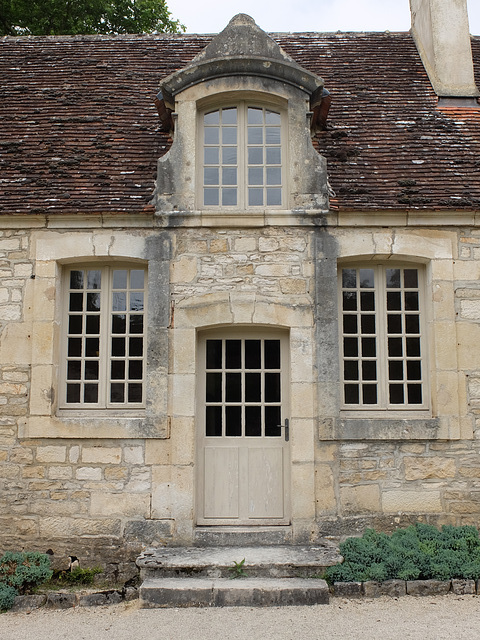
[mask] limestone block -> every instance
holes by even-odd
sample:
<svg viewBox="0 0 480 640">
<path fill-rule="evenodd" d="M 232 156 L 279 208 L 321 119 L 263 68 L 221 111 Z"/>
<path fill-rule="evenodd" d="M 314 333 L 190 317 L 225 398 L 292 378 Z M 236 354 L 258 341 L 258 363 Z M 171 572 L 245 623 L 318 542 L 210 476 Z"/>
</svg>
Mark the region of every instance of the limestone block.
<svg viewBox="0 0 480 640">
<path fill-rule="evenodd" d="M 172 501 L 172 475 L 170 466 L 154 466 L 152 469 L 152 517 L 160 519 L 171 518 L 173 506 Z"/>
<path fill-rule="evenodd" d="M 227 240 L 226 238 L 217 238 L 211 240 L 210 243 L 209 247 L 210 253 L 226 253 L 228 249 L 228 245 Z"/>
<path fill-rule="evenodd" d="M 104 469 L 105 481 L 122 481 L 127 479 L 128 475 L 128 471 L 126 468 L 117 466 L 109 466 Z"/>
<path fill-rule="evenodd" d="M 33 269 L 33 265 L 29 262 L 30 263 L 18 263 L 14 265 L 14 271 L 13 273 L 14 277 L 23 278 L 29 278 L 32 273 Z"/>
<path fill-rule="evenodd" d="M 304 278 L 280 278 L 280 288 L 283 294 L 301 294 L 306 293 L 307 289 L 307 284 Z"/>
<path fill-rule="evenodd" d="M 193 417 L 186 417 L 176 416 L 172 418 L 171 425 L 172 465 L 186 465 L 194 463 L 195 455 L 195 422 Z"/>
<path fill-rule="evenodd" d="M 80 447 L 77 445 L 75 445 L 70 448 L 69 455 L 69 461 L 75 465 L 78 461 L 80 457 Z"/>
<path fill-rule="evenodd" d="M 31 416 L 39 415 L 42 416 L 51 414 L 51 408 L 53 393 L 53 369 L 52 365 L 36 365 L 32 367 L 31 376 L 30 411 Z"/>
<path fill-rule="evenodd" d="M 52 353 L 54 341 L 55 328 L 52 322 L 36 322 L 34 321 L 32 325 L 32 365 L 52 364 Z"/>
<path fill-rule="evenodd" d="M 314 465 L 307 463 L 297 463 L 291 466 L 292 507 L 292 515 L 294 520 L 299 520 L 303 519 L 313 521 L 315 517 L 315 482 Z"/>
<path fill-rule="evenodd" d="M 132 493 L 143 493 L 151 490 L 151 478 L 150 469 L 144 469 L 135 467 L 131 471 L 130 480 L 125 486 L 125 491 Z"/>
<path fill-rule="evenodd" d="M 270 277 L 282 277 L 289 276 L 291 273 L 290 266 L 283 264 L 275 264 L 272 263 L 268 264 L 260 264 L 255 266 L 254 271 L 255 275 Z"/>
<path fill-rule="evenodd" d="M 460 305 L 460 315 L 462 318 L 472 320 L 476 322 L 480 322 L 480 300 L 461 300 Z"/>
<path fill-rule="evenodd" d="M 313 419 L 314 415 L 313 408 L 314 402 L 314 385 L 307 383 L 295 383 L 295 382 L 290 385 L 291 393 L 290 402 L 292 419 L 295 418 L 309 418 Z"/>
<path fill-rule="evenodd" d="M 457 370 L 457 342 L 455 325 L 452 321 L 447 322 L 437 322 L 434 324 L 435 354 L 436 368 L 439 370 Z"/>
<path fill-rule="evenodd" d="M 315 469 L 315 488 L 316 510 L 317 519 L 329 514 L 335 514 L 337 510 L 335 491 L 335 481 L 333 473 L 331 469 L 328 465 L 317 465 Z"/>
<path fill-rule="evenodd" d="M 452 590 L 456 595 L 460 595 L 475 594 L 476 592 L 476 586 L 474 580 L 462 579 L 452 579 L 451 582 Z"/>
<path fill-rule="evenodd" d="M 195 409 L 195 389 L 196 377 L 192 374 L 186 374 L 182 375 L 179 374 L 171 376 L 171 410 L 173 415 L 178 416 L 190 416 L 194 415 Z"/>
<path fill-rule="evenodd" d="M 174 328 L 171 344 L 172 370 L 175 374 L 195 373 L 195 367 L 196 333 L 191 329 Z"/>
<path fill-rule="evenodd" d="M 340 597 L 363 597 L 363 584 L 360 582 L 334 582 L 333 589 L 334 587 L 334 595 Z"/>
<path fill-rule="evenodd" d="M 36 465 L 29 465 L 22 468 L 21 473 L 22 477 L 26 479 L 28 478 L 32 479 L 33 478 L 44 478 L 45 476 L 46 468 L 42 466 Z"/>
<path fill-rule="evenodd" d="M 18 237 L 11 237 L 7 238 L 0 238 L 0 252 L 4 252 L 15 251 L 20 249 L 21 243 L 21 239 Z"/>
<path fill-rule="evenodd" d="M 125 463 L 130 464 L 136 465 L 144 463 L 144 450 L 142 446 L 125 446 L 123 450 L 124 458 Z"/>
<path fill-rule="evenodd" d="M 438 479 L 455 477 L 456 473 L 456 464 L 453 458 L 434 457 L 422 458 L 416 458 L 410 457 L 404 459 L 405 473 L 406 480 L 413 480 L 438 478 Z"/>
<path fill-rule="evenodd" d="M 195 469 L 193 465 L 187 466 L 173 466 L 171 472 L 171 487 L 172 509 L 172 516 L 178 521 L 184 520 L 187 521 L 192 520 L 194 508 L 195 482 Z"/>
<path fill-rule="evenodd" d="M 436 375 L 436 388 L 433 393 L 437 411 L 440 416 L 450 415 L 458 415 L 459 408 L 458 403 L 458 374 L 454 371 L 438 371 Z"/>
<path fill-rule="evenodd" d="M 31 363 L 31 336 L 32 328 L 30 323 L 21 323 L 19 324 L 10 324 L 3 330 L 0 339 L 0 359 L 2 363 L 8 363 L 22 365 L 27 365 Z"/>
<path fill-rule="evenodd" d="M 406 586 L 408 595 L 425 596 L 442 595 L 446 595 L 450 590 L 451 585 L 450 581 L 426 580 L 413 580 L 407 582 Z"/>
<path fill-rule="evenodd" d="M 98 446 L 92 447 L 84 446 L 82 449 L 82 462 L 85 463 L 102 464 L 100 463 L 109 464 L 119 464 L 121 461 L 121 453 L 122 451 L 120 447 L 110 447 Z"/>
<path fill-rule="evenodd" d="M 426 513 L 443 513 L 440 490 L 424 490 L 418 491 L 402 490 L 398 490 L 387 490 L 382 492 L 382 496 L 383 512 L 388 513 L 410 512 L 419 514 Z"/>
<path fill-rule="evenodd" d="M 29 464 L 33 462 L 33 450 L 30 448 L 22 447 L 18 447 L 11 450 L 9 460 L 13 463 L 25 464 Z M 7 452 L 5 450 L 5 457 L 0 456 L 0 461 L 2 457 L 5 461 Z"/>
<path fill-rule="evenodd" d="M 313 462 L 314 458 L 314 446 L 313 446 L 315 434 L 315 422 L 313 418 L 308 419 L 296 418 L 291 420 L 290 421 L 290 430 L 291 456 L 292 462 Z"/>
<path fill-rule="evenodd" d="M 72 468 L 69 466 L 53 466 L 48 468 L 48 479 L 68 479 L 72 478 L 73 472 Z"/>
<path fill-rule="evenodd" d="M 92 516 L 107 516 L 118 515 L 124 517 L 150 517 L 150 494 L 142 494 L 136 493 L 132 494 L 122 493 L 108 493 L 104 491 L 94 492 L 91 495 L 91 501 L 90 512 Z"/>
<path fill-rule="evenodd" d="M 18 321 L 21 319 L 21 315 L 22 309 L 20 304 L 4 304 L 0 306 L 0 321 L 9 322 Z"/>
<path fill-rule="evenodd" d="M 45 446 L 38 446 L 36 452 L 36 461 L 45 463 L 58 462 L 66 462 L 66 446 L 49 445 Z"/>
<path fill-rule="evenodd" d="M 380 489 L 378 485 L 374 484 L 341 487 L 340 491 L 340 502 L 343 514 L 353 514 L 358 515 L 367 512 L 373 513 L 381 511 L 380 498 Z"/>
<path fill-rule="evenodd" d="M 268 237 L 259 237 L 258 244 L 260 252 L 272 252 L 276 251 L 279 247 L 279 242 L 276 238 Z"/>
<path fill-rule="evenodd" d="M 98 481 L 102 480 L 102 469 L 98 467 L 79 467 L 76 471 L 75 475 L 77 480 L 81 480 Z"/>
<path fill-rule="evenodd" d="M 256 237 L 245 237 L 241 238 L 235 238 L 234 243 L 234 250 L 238 252 L 247 252 L 256 251 L 257 247 L 257 241 Z"/>
<path fill-rule="evenodd" d="M 9 301 L 10 296 L 9 289 L 7 288 L 0 288 L 0 304 L 3 304 Z"/>
<path fill-rule="evenodd" d="M 453 266 L 453 275 L 455 280 L 460 281 L 478 281 L 480 278 L 480 262 L 476 261 L 456 260 Z"/>
<path fill-rule="evenodd" d="M 197 262 L 197 258 L 195 257 L 182 256 L 183 257 L 171 263 L 171 281 L 174 285 L 175 283 L 192 282 L 197 276 L 198 271 Z"/>
<path fill-rule="evenodd" d="M 458 362 L 459 369 L 464 370 L 476 370 L 480 361 L 480 323 L 462 322 L 458 322 L 456 325 L 458 348 L 457 346 Z"/>
<path fill-rule="evenodd" d="M 169 465 L 171 461 L 171 444 L 170 440 L 147 440 L 145 443 L 145 464 L 152 465 Z"/>
</svg>

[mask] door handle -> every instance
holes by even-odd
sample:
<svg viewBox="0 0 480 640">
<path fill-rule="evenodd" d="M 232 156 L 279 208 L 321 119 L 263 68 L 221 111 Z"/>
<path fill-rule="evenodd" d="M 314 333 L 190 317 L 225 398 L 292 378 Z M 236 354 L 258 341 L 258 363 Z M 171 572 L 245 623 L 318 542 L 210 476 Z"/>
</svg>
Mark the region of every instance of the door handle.
<svg viewBox="0 0 480 640">
<path fill-rule="evenodd" d="M 285 424 L 280 425 L 276 425 L 280 428 L 284 428 L 285 430 L 285 441 L 288 442 L 289 440 L 289 433 L 290 429 L 289 424 L 289 420 L 287 417 L 285 420 Z"/>
</svg>

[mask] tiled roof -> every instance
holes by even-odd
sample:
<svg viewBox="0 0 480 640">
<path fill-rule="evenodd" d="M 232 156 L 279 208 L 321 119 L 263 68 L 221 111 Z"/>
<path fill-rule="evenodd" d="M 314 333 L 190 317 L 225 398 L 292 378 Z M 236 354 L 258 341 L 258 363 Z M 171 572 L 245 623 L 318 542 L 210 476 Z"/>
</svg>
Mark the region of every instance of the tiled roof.
<svg viewBox="0 0 480 640">
<path fill-rule="evenodd" d="M 161 131 L 153 100 L 161 78 L 184 66 L 211 40 L 211 36 L 167 35 L 104 37 L 100 36 L 1 38 L 0 45 L 0 213 L 137 213 L 153 211 L 150 202 L 154 187 L 157 158 L 166 152 L 171 142 Z M 301 65 L 321 76 L 333 97 L 328 130 L 318 135 L 314 144 L 327 159 L 330 184 L 335 194 L 330 203 L 338 209 L 480 208 L 480 109 L 437 109 L 437 101 L 409 34 L 328 34 L 306 33 L 302 34 L 273 34 L 274 39 Z M 473 39 L 477 81 L 480 86 L 480 38 Z"/>
</svg>

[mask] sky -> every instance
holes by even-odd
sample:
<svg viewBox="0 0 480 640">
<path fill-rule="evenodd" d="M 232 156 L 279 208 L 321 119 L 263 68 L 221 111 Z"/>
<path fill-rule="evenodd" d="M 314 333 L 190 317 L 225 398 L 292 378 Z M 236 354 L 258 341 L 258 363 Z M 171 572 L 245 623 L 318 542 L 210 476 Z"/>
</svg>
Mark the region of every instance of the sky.
<svg viewBox="0 0 480 640">
<path fill-rule="evenodd" d="M 347 31 L 408 31 L 410 27 L 409 0 L 297 0 L 211 0 L 167 0 L 167 5 L 174 19 L 179 19 L 187 28 L 187 33 L 218 33 L 226 26 L 231 18 L 238 13 L 248 13 L 262 29 L 268 32 L 296 32 L 315 31 L 324 32 Z M 467 0 L 469 14 L 470 32 L 475 35 L 480 35 L 480 0 Z"/>
</svg>

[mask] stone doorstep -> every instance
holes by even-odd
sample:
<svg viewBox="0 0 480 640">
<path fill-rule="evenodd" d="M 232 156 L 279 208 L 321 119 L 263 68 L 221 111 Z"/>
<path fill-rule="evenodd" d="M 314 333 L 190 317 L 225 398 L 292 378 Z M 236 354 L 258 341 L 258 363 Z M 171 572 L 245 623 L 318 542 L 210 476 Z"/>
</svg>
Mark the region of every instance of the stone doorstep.
<svg viewBox="0 0 480 640">
<path fill-rule="evenodd" d="M 280 579 L 262 578 L 229 580 L 225 578 L 152 578 L 144 581 L 140 588 L 140 605 L 144 608 L 179 607 L 212 607 L 235 606 L 265 607 L 272 606 L 299 606 L 329 604 L 329 591 L 327 583 L 321 579 L 306 579 L 290 578 Z"/>
<path fill-rule="evenodd" d="M 321 575 L 326 567 L 336 564 L 342 560 L 336 545 L 328 540 L 316 545 L 309 546 L 235 547 L 237 546 L 216 547 L 164 548 L 148 550 L 141 554 L 137 560 L 137 565 L 141 570 L 142 578 L 187 576 L 218 578 L 231 578 L 234 564 L 245 560 L 242 567 L 248 578 L 258 577 L 267 578 L 286 578 L 313 577 Z"/>
</svg>

